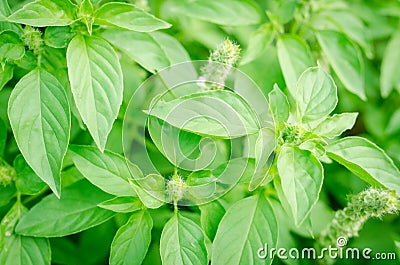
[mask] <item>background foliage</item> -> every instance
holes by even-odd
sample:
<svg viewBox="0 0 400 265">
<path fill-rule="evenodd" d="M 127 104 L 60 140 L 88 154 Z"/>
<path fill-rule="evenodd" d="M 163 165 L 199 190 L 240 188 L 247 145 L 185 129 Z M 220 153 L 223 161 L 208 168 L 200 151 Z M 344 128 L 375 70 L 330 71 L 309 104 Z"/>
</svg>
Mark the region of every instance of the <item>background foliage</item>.
<svg viewBox="0 0 400 265">
<path fill-rule="evenodd" d="M 314 246 L 322 230 L 332 221 L 335 211 L 347 206 L 347 195 L 359 193 L 371 185 L 400 191 L 400 80 L 400 1 L 347 1 L 179 0 L 121 1 L 93 0 L 89 1 L 41 0 L 32 1 L 0 0 L 0 214 L 2 221 L 0 227 L 0 264 L 162 264 L 207 264 L 210 258 L 212 264 L 267 264 L 273 260 L 258 260 L 255 251 L 265 243 L 285 248 Z M 122 136 L 123 118 L 132 94 L 147 77 L 173 64 L 197 59 L 204 60 L 228 37 L 243 48 L 237 67 L 256 82 L 271 105 L 277 139 L 276 155 L 260 179 L 245 174 L 239 185 L 222 198 L 206 205 L 178 207 L 160 202 L 142 192 L 131 176 L 143 173 L 128 168 L 123 158 Z M 400 252 L 400 219 L 395 215 L 386 215 L 383 220 L 371 219 L 365 224 L 358 237 L 351 239 L 350 246 L 369 247 L 376 252 Z M 180 171 L 188 183 L 177 177 L 176 168 L 158 150 L 157 142 L 147 134 L 146 144 L 161 175 L 147 175 L 145 180 L 165 191 L 164 177 L 176 189 L 190 184 L 190 172 Z M 256 129 L 254 163 L 266 162 L 271 153 L 262 153 L 268 148 L 262 140 L 270 131 Z M 191 142 L 199 143 L 202 133 L 187 127 Z M 275 259 L 274 264 L 307 264 L 307 261 Z M 165 121 L 163 109 L 151 115 Z M 385 262 L 380 264 L 397 264 L 398 260 Z M 363 260 L 360 264 L 379 264 Z M 301 131 L 303 125 L 311 134 Z M 202 176 L 191 175 L 193 181 Z M 223 95 L 225 91 L 211 91 Z"/>
</svg>

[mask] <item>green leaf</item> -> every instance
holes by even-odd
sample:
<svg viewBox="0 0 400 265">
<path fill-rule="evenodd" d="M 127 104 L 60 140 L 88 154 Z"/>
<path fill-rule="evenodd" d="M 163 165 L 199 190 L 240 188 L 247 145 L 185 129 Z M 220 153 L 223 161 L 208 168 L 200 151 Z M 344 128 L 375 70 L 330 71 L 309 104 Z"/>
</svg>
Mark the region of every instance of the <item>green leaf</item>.
<svg viewBox="0 0 400 265">
<path fill-rule="evenodd" d="M 102 39 L 95 37 L 77 35 L 72 40 L 68 46 L 67 53 L 67 58 L 68 72 L 72 91 L 76 105 L 82 118 L 99 149 L 103 152 L 114 121 L 117 117 L 120 106 L 122 103 L 123 91 L 122 72 L 117 55 L 113 49 L 107 42 Z"/>
<path fill-rule="evenodd" d="M 400 52 L 398 48 L 400 45 L 400 28 L 393 35 L 387 45 L 383 56 L 381 68 L 380 84 L 381 88 L 381 95 L 384 97 L 388 97 L 394 87 L 400 92 L 400 76 L 398 73 L 398 65 L 397 63 L 400 59 Z"/>
<path fill-rule="evenodd" d="M 16 194 L 17 191 L 15 185 L 13 184 L 5 186 L 1 185 L 0 186 L 0 206 L 2 206 L 6 205 L 13 199 Z"/>
<path fill-rule="evenodd" d="M 0 32 L 0 62 L 3 64 L 8 61 L 12 61 L 20 59 L 24 56 L 25 52 L 25 50 L 24 46 L 19 38 L 18 34 L 12 31 L 6 30 L 7 31 Z M 3 73 L 4 73 L 5 69 L 2 69 Z"/>
<path fill-rule="evenodd" d="M 143 205 L 141 201 L 140 201 L 138 197 L 134 197 L 130 196 L 131 197 L 116 197 L 112 199 L 103 202 L 98 205 L 99 207 L 116 212 L 125 213 L 133 212 L 142 209 Z"/>
<path fill-rule="evenodd" d="M 16 203 L 4 217 L 0 225 L 0 245 L 2 250 L 0 253 L 0 264 L 5 265 L 51 265 L 51 254 L 50 245 L 48 239 L 31 237 L 20 236 L 13 233 L 14 227 L 20 216 L 26 213 L 27 209 L 20 204 Z"/>
<path fill-rule="evenodd" d="M 184 170 L 193 171 L 204 169 L 212 169 L 226 161 L 226 153 L 224 149 L 225 145 L 222 147 L 216 142 L 186 131 L 181 130 L 157 118 L 150 116 L 148 119 L 148 131 L 154 143 L 160 152 L 174 165 Z"/>
<path fill-rule="evenodd" d="M 60 200 L 53 194 L 46 197 L 32 208 L 26 215 L 24 215 L 17 225 L 15 230 L 17 234 L 39 237 L 60 237 L 76 233 L 98 225 L 113 217 L 115 213 L 96 206 L 100 203 L 111 198 L 111 196 L 103 192 L 85 180 L 81 180 L 69 186 L 63 190 L 63 195 Z"/>
<path fill-rule="evenodd" d="M 18 155 L 14 160 L 13 165 L 17 175 L 17 178 L 15 183 L 18 190 L 21 194 L 33 195 L 38 193 L 44 189 L 47 184 L 41 180 L 29 166 L 26 162 L 22 155 Z"/>
<path fill-rule="evenodd" d="M 214 240 L 217 230 L 218 226 L 226 211 L 225 208 L 219 200 L 215 200 L 206 204 L 200 205 L 199 208 L 201 212 L 201 226 L 204 232 L 208 238 L 212 241 Z"/>
<path fill-rule="evenodd" d="M 217 187 L 218 178 L 214 176 L 210 170 L 201 170 L 193 172 L 188 176 L 186 180 L 187 186 L 187 191 L 184 195 L 184 198 L 195 203 L 195 204 L 199 205 L 205 202 L 209 202 L 213 195 L 216 198 L 215 194 Z"/>
<path fill-rule="evenodd" d="M 94 14 L 94 9 L 91 0 L 80 0 L 79 3 L 79 8 L 77 14 L 81 21 L 86 27 L 87 31 L 90 34 L 88 35 L 92 35 L 93 30 Z"/>
<path fill-rule="evenodd" d="M 11 14 L 11 10 L 9 6 L 8 1 L 3 0 L 1 1 L 0 2 L 0 17 L 3 16 L 9 16 L 7 15 Z"/>
<path fill-rule="evenodd" d="M 70 112 L 67 97 L 64 89 L 55 77 L 42 69 L 35 69 L 22 78 L 17 84 L 13 90 L 9 100 L 8 114 L 14 135 L 19 148 L 26 161 L 33 170 L 43 181 L 47 183 L 56 196 L 60 198 L 61 187 L 60 176 L 63 159 L 67 150 L 70 133 Z M 24 107 L 29 106 L 29 111 Z"/>
<path fill-rule="evenodd" d="M 144 177 L 140 178 L 136 178 L 135 181 L 131 181 L 131 185 L 135 190 L 137 194 L 142 202 L 147 208 L 154 209 L 158 208 L 165 204 L 164 202 L 166 193 L 165 186 L 165 180 L 163 176 L 156 174 L 149 174 Z"/>
<path fill-rule="evenodd" d="M 315 28 L 322 30 L 329 29 L 344 33 L 350 39 L 358 44 L 364 50 L 368 57 L 373 57 L 373 49 L 372 45 L 368 39 L 367 34 L 368 29 L 364 26 L 363 22 L 353 11 L 349 9 L 349 11 L 345 10 L 324 10 L 316 14 L 312 19 L 312 23 Z"/>
<path fill-rule="evenodd" d="M 290 113 L 290 108 L 289 104 L 288 99 L 285 94 L 281 91 L 277 84 L 275 84 L 273 89 L 268 95 L 269 101 L 269 105 L 274 118 L 275 126 L 279 128 L 282 125 L 288 120 Z"/>
<path fill-rule="evenodd" d="M 1 67 L 0 65 L 0 92 L 6 84 L 13 78 L 13 73 L 14 67 L 8 64 L 5 64 L 4 67 Z"/>
<path fill-rule="evenodd" d="M 30 71 L 36 68 L 38 64 L 37 58 L 35 54 L 31 51 L 25 51 L 25 55 L 20 59 L 14 62 L 17 66 L 23 69 Z"/>
<path fill-rule="evenodd" d="M 329 138 L 333 138 L 339 136 L 345 131 L 351 129 L 354 125 L 358 116 L 358 113 L 342 113 L 340 114 L 336 114 L 331 117 L 326 118 L 325 120 L 318 124 L 318 125 L 314 130 L 313 128 L 313 133 L 317 135 Z"/>
<path fill-rule="evenodd" d="M 293 98 L 296 98 L 296 85 L 297 81 L 303 72 L 310 67 L 314 65 L 312 58 L 311 53 L 308 46 L 303 40 L 298 37 L 294 35 L 290 35 L 286 34 L 279 37 L 277 41 L 277 49 L 278 57 L 279 61 L 285 81 L 287 87 L 289 91 Z"/>
<path fill-rule="evenodd" d="M 173 7 L 173 11 L 183 15 L 188 16 L 216 24 L 227 26 L 241 26 L 257 24 L 261 21 L 261 13 L 258 6 L 249 1 L 231 0 L 221 0 L 217 1 L 211 0 L 185 0 L 181 1 L 177 1 Z"/>
<path fill-rule="evenodd" d="M 353 44 L 344 34 L 330 30 L 325 30 L 317 32 L 317 39 L 323 51 L 326 55 L 332 67 L 339 78 L 347 89 L 347 90 L 361 98 L 362 100 L 366 100 L 364 81 L 364 70 L 363 61 L 358 47 Z"/>
<path fill-rule="evenodd" d="M 272 14 L 275 19 L 276 19 L 279 24 L 285 24 L 292 20 L 296 9 L 296 6 L 299 4 L 297 0 L 273 0 L 269 1 L 266 1 L 265 3 L 269 18 Z"/>
<path fill-rule="evenodd" d="M 275 130 L 268 128 L 262 128 L 259 132 L 255 145 L 255 172 L 250 182 L 249 189 L 251 191 L 255 190 L 258 187 L 263 184 L 264 180 L 266 180 L 269 171 L 273 163 L 275 147 L 276 147 L 275 134 Z"/>
<path fill-rule="evenodd" d="M 400 132 L 400 109 L 397 109 L 391 116 L 389 120 L 385 129 L 385 135 L 393 135 L 399 132 Z M 1 151 L 1 147 L 0 149 Z"/>
<path fill-rule="evenodd" d="M 330 144 L 326 146 L 326 150 L 329 157 L 343 165 L 353 173 L 373 186 L 384 187 L 394 190 L 400 195 L 400 173 L 390 157 L 379 147 L 367 139 L 360 137 L 353 136 L 351 137 L 347 137 Z"/>
<path fill-rule="evenodd" d="M 275 36 L 274 32 L 273 32 L 271 24 L 264 24 L 254 32 L 250 37 L 248 46 L 243 54 L 242 58 L 240 61 L 240 65 L 244 65 L 256 59 L 260 56 L 271 43 L 273 40 Z"/>
<path fill-rule="evenodd" d="M 0 120 L 0 158 L 3 157 L 6 145 L 7 139 L 7 128 L 5 124 L 2 119 L 1 117 Z"/>
<path fill-rule="evenodd" d="M 76 167 L 82 174 L 86 178 L 94 185 L 106 192 L 118 196 L 135 196 L 136 193 L 128 181 L 131 177 L 131 173 L 125 158 L 119 155 L 106 150 L 102 154 L 96 147 L 90 146 L 86 146 L 70 145 L 69 149 L 71 154 L 72 159 Z"/>
<path fill-rule="evenodd" d="M 257 256 L 258 249 L 266 244 L 271 248 L 275 248 L 277 244 L 278 234 L 278 224 L 273 210 L 269 202 L 261 195 L 255 195 L 238 201 L 230 207 L 222 219 L 218 227 L 217 233 L 213 245 L 211 264 L 214 265 L 224 264 L 237 265 L 246 264 L 263 265 L 272 263 L 272 257 L 268 256 L 265 260 L 261 259 Z"/>
<path fill-rule="evenodd" d="M 54 48 L 63 48 L 67 47 L 72 38 L 75 36 L 75 33 L 71 31 L 71 27 L 47 27 L 45 31 L 43 39 L 46 45 L 47 45 Z"/>
<path fill-rule="evenodd" d="M 160 242 L 160 252 L 163 265 L 204 265 L 208 264 L 207 251 L 205 244 L 203 232 L 199 226 L 191 220 L 178 213 L 173 216 L 165 225 L 162 232 Z"/>
<path fill-rule="evenodd" d="M 153 108 L 149 111 L 149 115 L 159 118 L 180 129 L 201 135 L 219 137 L 229 139 L 252 134 L 258 132 L 259 128 L 259 122 L 254 112 L 245 100 L 236 94 L 226 90 L 220 90 L 218 91 L 210 91 L 184 96 L 168 102 L 158 101 Z"/>
<path fill-rule="evenodd" d="M 235 184 L 239 181 L 241 183 L 248 183 L 251 179 L 254 174 L 255 170 L 255 162 L 253 158 L 242 157 L 238 157 L 229 160 L 228 162 L 222 164 L 214 170 L 212 172 L 214 176 L 218 178 L 218 182 L 231 185 Z"/>
<path fill-rule="evenodd" d="M 313 67 L 306 70 L 300 77 L 297 83 L 296 98 L 298 117 L 302 122 L 308 122 L 318 120 L 330 114 L 335 108 L 338 101 L 337 92 L 337 88 L 332 78 L 320 67 Z"/>
<path fill-rule="evenodd" d="M 22 24 L 39 27 L 54 26 L 65 26 L 74 23 L 74 14 L 76 6 L 68 0 L 36 0 L 25 5 L 10 16 L 8 18 L 9 21 Z"/>
<path fill-rule="evenodd" d="M 118 264 L 129 265 L 140 265 L 145 257 L 151 242 L 151 232 L 153 225 L 153 221 L 150 215 L 147 211 L 140 211 L 133 214 L 125 225 L 122 226 L 117 232 L 111 246 L 110 261 L 110 265 Z"/>
<path fill-rule="evenodd" d="M 134 5 L 126 3 L 112 3 L 107 3 L 100 7 L 95 13 L 95 24 L 104 25 L 108 25 L 115 26 L 130 30 L 141 32 L 149 32 L 154 31 L 160 29 L 164 29 L 172 26 L 168 23 L 159 19 L 137 7 Z"/>
<path fill-rule="evenodd" d="M 145 33 L 113 29 L 106 29 L 100 35 L 114 46 L 126 54 L 147 70 L 153 73 L 174 64 L 183 62 L 190 61 L 190 58 L 186 51 L 176 39 L 164 33 L 159 32 Z"/>
<path fill-rule="evenodd" d="M 299 147 L 288 145 L 283 145 L 280 151 L 277 164 L 279 174 L 281 181 L 283 192 L 289 204 L 296 225 L 300 226 L 311 212 L 313 206 L 317 203 L 323 182 L 323 168 L 321 164 L 314 156 L 311 152 L 297 148 Z"/>
</svg>

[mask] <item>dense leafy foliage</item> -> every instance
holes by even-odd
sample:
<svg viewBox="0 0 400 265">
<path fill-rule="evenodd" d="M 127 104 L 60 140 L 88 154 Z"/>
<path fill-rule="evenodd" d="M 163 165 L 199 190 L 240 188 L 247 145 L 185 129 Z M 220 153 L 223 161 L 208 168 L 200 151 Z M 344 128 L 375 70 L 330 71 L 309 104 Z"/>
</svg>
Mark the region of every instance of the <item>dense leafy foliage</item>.
<svg viewBox="0 0 400 265">
<path fill-rule="evenodd" d="M 279 255 L 260 257 L 260 248 L 320 248 L 342 237 L 355 247 L 370 247 L 374 252 L 395 253 L 400 257 L 399 203 L 400 189 L 400 1 L 263 0 L 135 0 L 123 1 L 101 0 L 0 0 L 0 220 L 0 265 L 94 264 L 235 265 L 260 264 L 316 264 L 316 260 L 286 259 Z M 356 264 L 381 264 L 363 259 L 350 261 Z M 382 221 L 368 219 L 389 214 Z M 336 260 L 323 259 L 321 264 L 332 263 Z M 348 205 L 346 196 L 351 194 L 352 198 Z"/>
</svg>

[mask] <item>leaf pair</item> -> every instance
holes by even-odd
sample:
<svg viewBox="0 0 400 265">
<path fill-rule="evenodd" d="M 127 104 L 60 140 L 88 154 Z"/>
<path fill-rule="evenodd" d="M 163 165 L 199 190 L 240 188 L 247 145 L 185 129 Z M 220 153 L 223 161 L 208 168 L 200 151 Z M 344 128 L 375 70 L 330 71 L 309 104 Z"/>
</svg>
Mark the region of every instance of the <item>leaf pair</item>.
<svg viewBox="0 0 400 265">
<path fill-rule="evenodd" d="M 24 5 L 22 9 L 18 10 L 7 18 L 11 22 L 29 25 L 38 27 L 55 26 L 67 26 L 77 21 L 86 15 L 93 16 L 95 24 L 99 25 L 114 26 L 135 31 L 147 32 L 170 27 L 171 25 L 138 8 L 132 4 L 124 3 L 106 3 L 94 12 L 90 1 L 82 1 L 80 8 L 68 0 L 38 0 Z"/>
</svg>

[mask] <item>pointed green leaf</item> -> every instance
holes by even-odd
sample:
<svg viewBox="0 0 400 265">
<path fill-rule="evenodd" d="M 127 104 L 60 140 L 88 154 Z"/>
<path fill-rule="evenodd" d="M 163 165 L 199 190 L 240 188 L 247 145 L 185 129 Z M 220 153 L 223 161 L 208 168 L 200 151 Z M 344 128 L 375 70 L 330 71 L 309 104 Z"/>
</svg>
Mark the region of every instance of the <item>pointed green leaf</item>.
<svg viewBox="0 0 400 265">
<path fill-rule="evenodd" d="M 135 181 L 131 181 L 131 185 L 134 189 L 142 202 L 147 208 L 154 209 L 158 208 L 165 204 L 166 194 L 165 184 L 165 180 L 163 176 L 156 174 L 149 174 L 144 177 L 140 178 L 136 178 Z"/>
<path fill-rule="evenodd" d="M 390 157 L 379 147 L 367 139 L 360 137 L 353 136 L 351 137 L 347 137 L 330 144 L 326 146 L 326 150 L 329 157 L 343 165 L 356 175 L 370 184 L 375 186 L 388 188 L 394 190 L 400 195 L 400 174 L 399 170 L 395 165 Z"/>
<path fill-rule="evenodd" d="M 287 121 L 289 117 L 290 113 L 290 108 L 289 104 L 288 99 L 285 94 L 281 91 L 277 84 L 275 84 L 273 90 L 268 94 L 269 100 L 269 105 L 274 118 L 275 126 L 279 127 L 279 125 L 281 125 Z"/>
<path fill-rule="evenodd" d="M 166 224 L 163 229 L 160 242 L 160 252 L 163 265 L 207 265 L 208 263 L 207 252 L 205 244 L 203 232 L 199 226 L 191 220 L 178 213 L 173 216 Z"/>
<path fill-rule="evenodd" d="M 360 17 L 356 13 L 349 9 L 347 10 L 323 10 L 313 16 L 312 23 L 314 27 L 320 30 L 331 29 L 339 32 L 343 32 L 348 38 L 355 42 L 364 50 L 368 57 L 373 57 L 373 47 L 370 40 L 370 36 L 367 36 L 369 29 L 366 28 L 363 22 Z"/>
<path fill-rule="evenodd" d="M 276 145 L 275 136 L 275 130 L 268 128 L 262 128 L 259 132 L 255 145 L 255 165 L 256 165 L 254 174 L 250 182 L 249 188 L 250 192 L 254 190 L 262 184 L 267 177 L 269 171 L 271 167 L 273 162 L 274 156 L 273 151 L 274 153 Z"/>
<path fill-rule="evenodd" d="M 134 5 L 126 3 L 115 3 L 111 2 L 103 5 L 95 12 L 95 24 L 104 25 L 108 25 L 115 26 L 130 30 L 141 32 L 149 32 L 154 31 L 159 29 L 163 29 L 171 27 L 170 24 L 159 19 L 137 7 Z"/>
<path fill-rule="evenodd" d="M 8 30 L 1 32 L 0 33 L 0 63 L 4 64 L 5 63 L 9 61 L 14 61 L 20 59 L 24 56 L 25 52 L 25 48 L 20 39 L 19 38 L 18 34 L 12 31 Z M 2 70 L 2 74 L 7 74 L 5 69 L 2 64 L 1 66 Z M 6 76 L 1 78 L 7 80 Z"/>
<path fill-rule="evenodd" d="M 400 132 L 400 109 L 397 109 L 391 116 L 388 122 L 385 130 L 385 134 L 388 135 L 393 135 L 399 132 Z M 1 147 L 0 149 L 1 151 Z"/>
<path fill-rule="evenodd" d="M 106 194 L 85 180 L 81 180 L 69 186 L 63 190 L 63 195 L 60 200 L 53 194 L 46 197 L 32 208 L 19 222 L 16 227 L 16 233 L 27 236 L 44 237 L 60 237 L 76 233 L 90 228 L 100 224 L 108 220 L 115 215 L 115 213 L 101 208 L 96 205 L 109 199 L 113 196 Z"/>
<path fill-rule="evenodd" d="M 364 81 L 364 68 L 362 59 L 359 48 L 352 43 L 344 34 L 330 30 L 325 30 L 317 32 L 317 39 L 323 51 L 326 55 L 333 69 L 346 88 L 352 93 L 364 100 L 366 100 Z"/>
<path fill-rule="evenodd" d="M 277 49 L 278 57 L 279 61 L 285 81 L 287 87 L 289 91 L 293 98 L 296 98 L 296 83 L 300 76 L 305 70 L 314 65 L 312 58 L 311 53 L 308 46 L 303 40 L 296 36 L 292 35 L 283 35 L 278 38 L 277 45 Z"/>
<path fill-rule="evenodd" d="M 54 48 L 63 48 L 67 47 L 72 38 L 75 36 L 75 35 L 74 31 L 73 33 L 70 27 L 47 27 L 45 31 L 43 39 L 46 44 L 47 45 Z"/>
<path fill-rule="evenodd" d="M 96 147 L 90 146 L 85 146 L 71 145 L 69 148 L 73 162 L 77 168 L 82 174 L 87 179 L 93 184 L 108 193 L 118 196 L 135 196 L 136 194 L 134 190 L 131 186 L 128 180 L 132 177 L 127 162 L 124 157 L 109 151 L 105 150 L 104 153 L 100 152 Z"/>
<path fill-rule="evenodd" d="M 261 195 L 256 195 L 240 200 L 230 207 L 222 219 L 218 227 L 217 233 L 213 245 L 211 264 L 214 265 L 224 264 L 237 265 L 246 264 L 263 265 L 272 263 L 272 257 L 268 256 L 265 260 L 261 259 L 257 255 L 259 248 L 267 244 L 269 248 L 276 248 L 278 237 L 278 224 L 272 208 L 269 202 Z"/>
<path fill-rule="evenodd" d="M 7 139 L 7 128 L 5 124 L 2 119 L 1 117 L 0 120 L 0 158 L 3 157 L 6 145 Z"/>
<path fill-rule="evenodd" d="M 204 232 L 208 238 L 212 241 L 214 240 L 216 232 L 217 232 L 218 226 L 226 211 L 225 208 L 219 200 L 216 200 L 199 206 L 201 213 L 201 226 Z"/>
<path fill-rule="evenodd" d="M 184 96 L 168 102 L 158 101 L 153 108 L 149 111 L 149 115 L 154 116 L 163 120 L 174 126 L 183 130 L 202 135 L 226 138 L 233 138 L 256 133 L 259 129 L 259 122 L 253 110 L 246 101 L 236 94 L 226 90 L 221 90 L 217 91 L 210 91 Z"/>
<path fill-rule="evenodd" d="M 0 92 L 6 84 L 13 78 L 13 71 L 14 67 L 6 63 L 4 67 L 0 67 Z"/>
<path fill-rule="evenodd" d="M 64 89 L 55 77 L 42 69 L 35 69 L 22 78 L 17 84 L 12 92 L 9 101 L 8 115 L 15 138 L 19 148 L 26 161 L 33 170 L 43 181 L 47 183 L 54 193 L 59 197 L 61 192 L 60 175 L 62 163 L 68 146 L 70 130 L 70 112 L 67 97 Z M 29 106 L 29 111 L 24 107 Z"/>
<path fill-rule="evenodd" d="M 296 86 L 296 99 L 298 115 L 300 115 L 299 120 L 307 122 L 318 120 L 330 114 L 335 108 L 338 101 L 337 92 L 337 88 L 332 78 L 320 67 L 313 67 L 306 70 L 300 77 Z"/>
<path fill-rule="evenodd" d="M 243 54 L 243 55 L 240 61 L 240 65 L 244 65 L 256 59 L 260 56 L 271 43 L 274 39 L 275 35 L 272 29 L 272 28 L 271 24 L 264 24 L 254 32 L 250 37 L 248 46 Z"/>
<path fill-rule="evenodd" d="M 176 3 L 173 7 L 173 11 L 177 12 L 183 15 L 192 17 L 213 23 L 228 26 L 242 26 L 256 24 L 260 22 L 261 18 L 260 11 L 258 6 L 248 1 L 232 0 L 221 0 L 217 1 L 211 0 L 184 0 L 182 1 L 176 1 Z"/>
<path fill-rule="evenodd" d="M 387 45 L 384 53 L 382 61 L 380 81 L 381 91 L 382 97 L 388 97 L 394 87 L 400 92 L 400 75 L 398 72 L 398 63 L 400 60 L 400 28 L 393 35 Z"/>
<path fill-rule="evenodd" d="M 151 232 L 153 225 L 153 221 L 150 215 L 147 211 L 140 211 L 133 214 L 125 225 L 122 226 L 117 232 L 111 246 L 110 261 L 110 265 L 140 265 L 145 257 L 151 242 Z"/>
<path fill-rule="evenodd" d="M 139 198 L 138 197 L 134 197 L 130 196 L 132 197 L 116 197 L 112 199 L 103 202 L 98 205 L 99 207 L 116 212 L 125 213 L 133 212 L 142 209 L 143 205 Z"/>
<path fill-rule="evenodd" d="M 71 88 L 76 105 L 82 118 L 99 149 L 103 151 L 114 121 L 117 117 L 122 100 L 123 94 L 122 72 L 117 55 L 111 46 L 105 40 L 95 37 L 77 35 L 72 40 L 68 46 L 67 53 L 67 60 L 69 79 L 71 84 Z"/>
<path fill-rule="evenodd" d="M 333 138 L 339 136 L 345 131 L 351 129 L 354 125 L 356 121 L 358 114 L 359 113 L 343 113 L 339 114 L 335 114 L 331 117 L 326 118 L 325 120 L 318 124 L 318 125 L 314 130 L 313 128 L 313 133 L 317 135 L 329 138 Z"/>
<path fill-rule="evenodd" d="M 288 145 L 283 145 L 280 151 L 277 164 L 283 192 L 289 204 L 296 225 L 300 226 L 308 216 L 319 197 L 323 182 L 323 168 L 321 164 L 314 156 L 311 152 L 297 148 L 299 147 Z"/>
<path fill-rule="evenodd" d="M 16 186 L 18 190 L 21 194 L 33 195 L 38 193 L 46 187 L 46 183 L 41 180 L 29 166 L 26 162 L 22 155 L 18 155 L 14 160 L 13 165 L 15 170 L 17 174 L 17 178 L 15 182 Z"/>
<path fill-rule="evenodd" d="M 74 16 L 75 6 L 68 0 L 36 0 L 25 5 L 10 16 L 8 18 L 9 21 L 22 24 L 39 27 L 52 26 L 65 26 L 74 23 Z"/>
<path fill-rule="evenodd" d="M 153 73 L 174 64 L 183 62 L 190 61 L 190 58 L 183 46 L 174 38 L 167 34 L 160 32 L 145 33 L 114 29 L 106 29 L 100 35 L 114 46 L 126 54 L 147 70 Z"/>
</svg>

